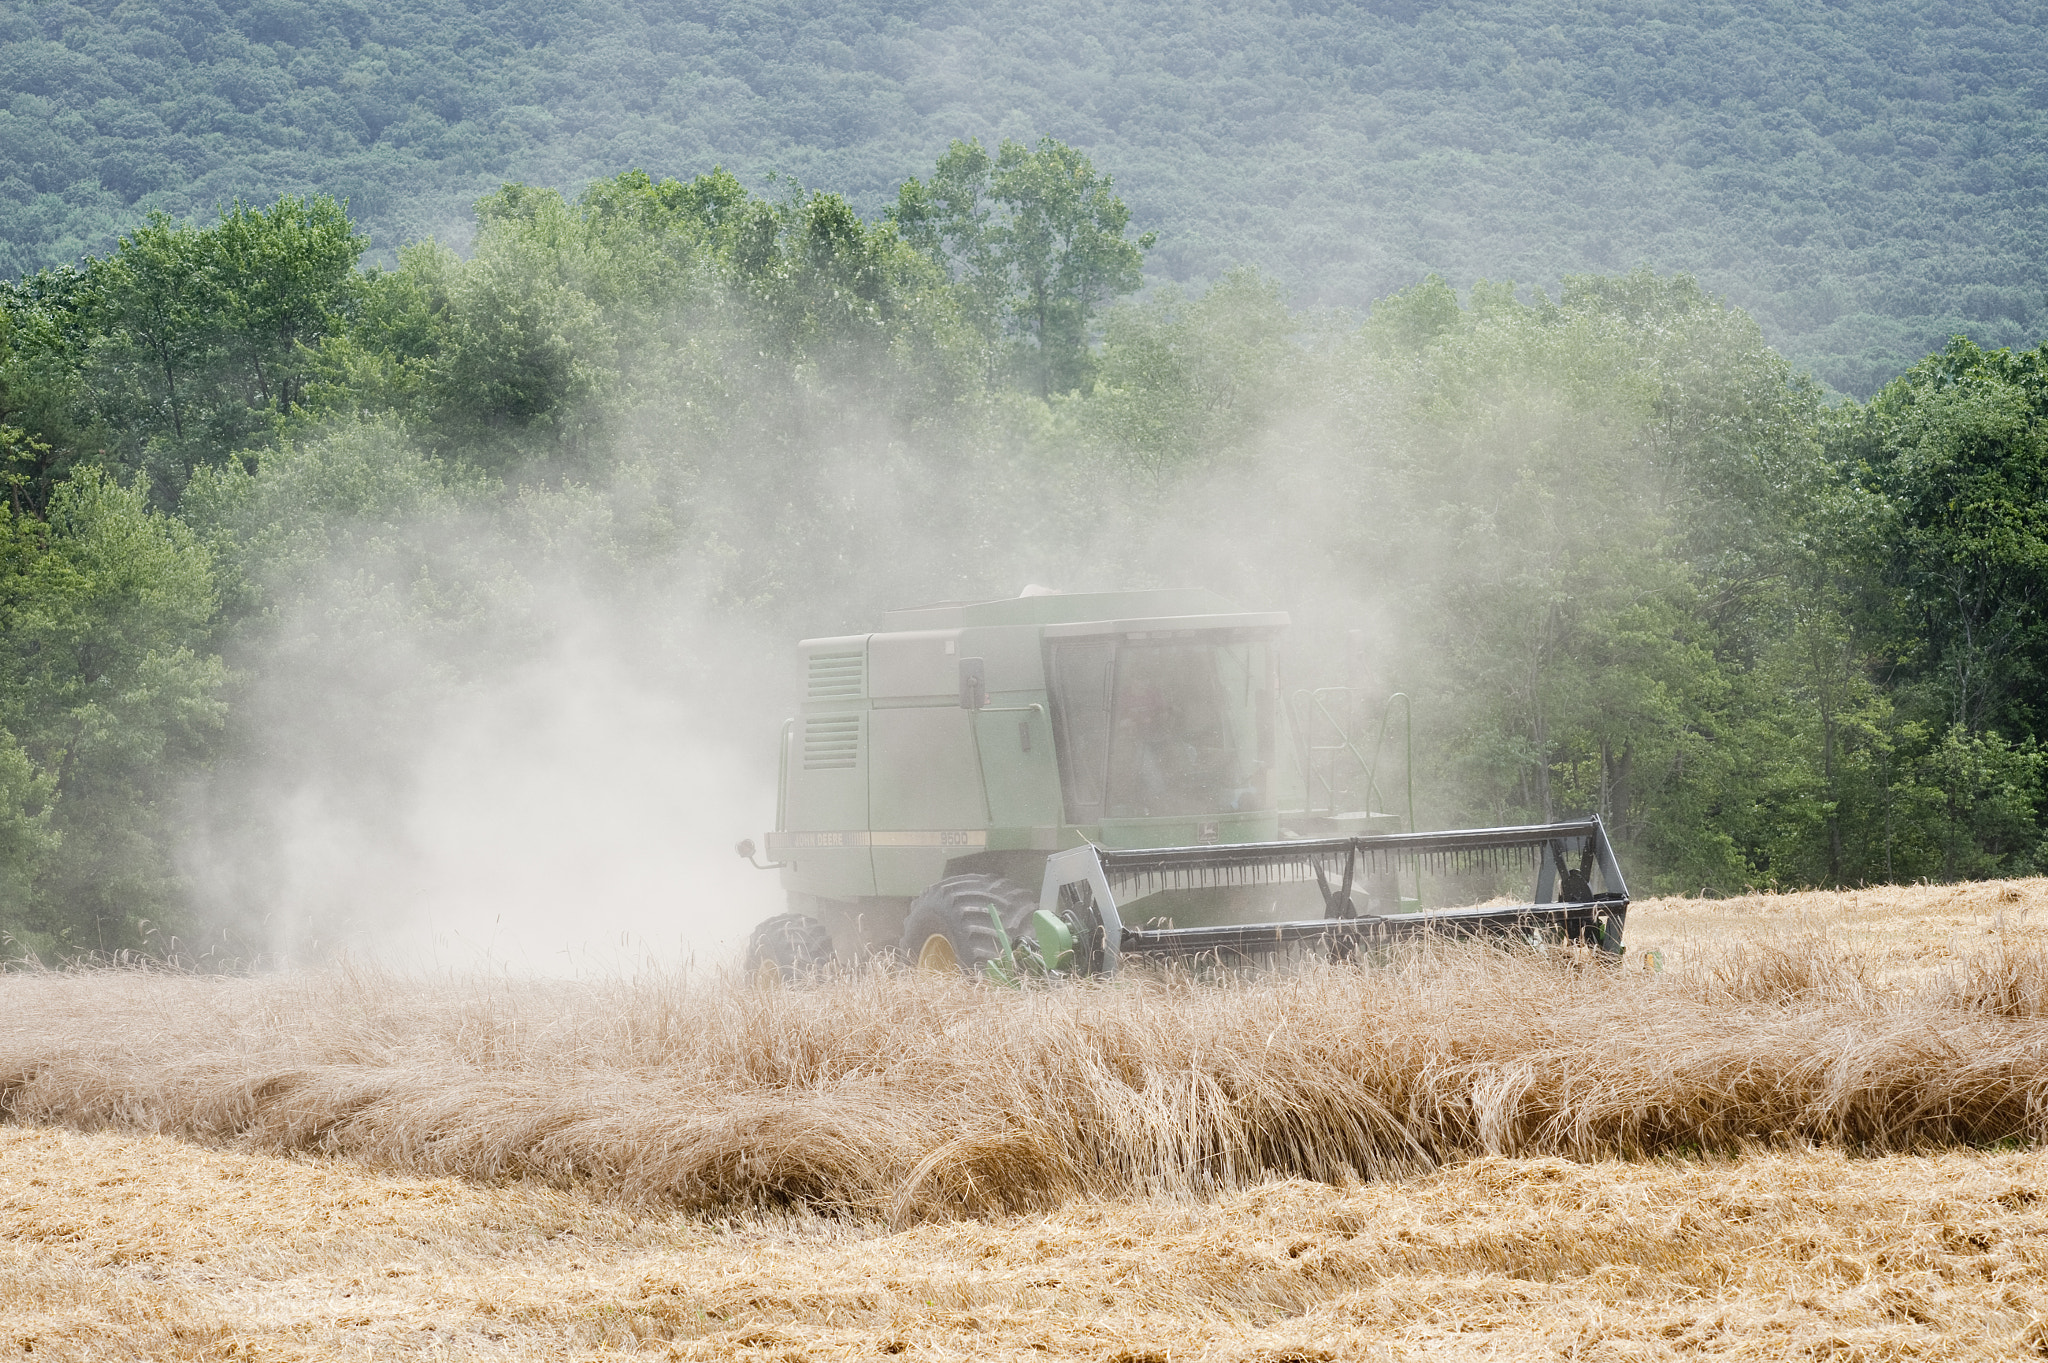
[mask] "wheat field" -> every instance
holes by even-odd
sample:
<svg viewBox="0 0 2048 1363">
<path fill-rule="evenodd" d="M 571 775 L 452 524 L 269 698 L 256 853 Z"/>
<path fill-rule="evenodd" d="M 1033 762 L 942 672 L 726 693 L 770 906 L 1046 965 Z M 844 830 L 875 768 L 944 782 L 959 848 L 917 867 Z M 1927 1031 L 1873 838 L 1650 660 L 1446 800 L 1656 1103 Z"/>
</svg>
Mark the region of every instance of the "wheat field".
<svg viewBox="0 0 2048 1363">
<path fill-rule="evenodd" d="M 1285 975 L 1009 991 L 897 975 L 762 991 L 721 978 L 662 975 L 575 984 L 476 978 L 411 981 L 352 971 L 235 980 L 125 970 L 0 976 L 0 1218 L 0 1346 L 55 1357 L 814 1357 L 1343 1358 L 1449 1356 L 2007 1357 L 2048 1350 L 2048 881 L 1637 905 L 1626 970 L 1470 949 L 1423 952 L 1367 970 L 1308 966 Z"/>
</svg>

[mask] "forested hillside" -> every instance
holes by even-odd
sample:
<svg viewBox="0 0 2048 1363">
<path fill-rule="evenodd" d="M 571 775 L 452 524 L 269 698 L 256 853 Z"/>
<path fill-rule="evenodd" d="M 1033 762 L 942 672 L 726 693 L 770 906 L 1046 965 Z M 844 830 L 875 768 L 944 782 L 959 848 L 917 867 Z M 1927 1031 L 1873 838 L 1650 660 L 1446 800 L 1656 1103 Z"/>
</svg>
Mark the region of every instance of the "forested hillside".
<svg viewBox="0 0 2048 1363">
<path fill-rule="evenodd" d="M 2048 234 L 2048 28 L 2037 5 L 1850 0 L 1825 5 L 1375 0 L 1288 4 L 933 0 L 707 4 L 609 0 L 493 4 L 468 0 L 62 0 L 0 11 L 0 272 L 9 276 L 103 250 L 147 208 L 201 215 L 233 199 L 325 192 L 344 197 L 382 259 L 410 239 L 468 242 L 470 203 L 508 179 L 578 192 L 631 166 L 688 179 L 721 163 L 759 191 L 772 171 L 842 192 L 870 218 L 954 138 L 1056 135 L 1113 167 L 1139 229 L 1160 232 L 1150 277 L 1202 286 L 1245 264 L 1276 279 L 1293 305 L 1363 307 L 1436 271 L 1461 288 L 1483 277 L 1556 289 L 1567 274 L 1650 268 L 1687 272 L 1754 315 L 1780 351 L 1839 391 L 1865 396 L 1955 332 L 1988 346 L 2037 344 L 2048 328 L 2040 266 Z"/>
<path fill-rule="evenodd" d="M 2028 873 L 2045 865 L 2041 690 L 2048 654 L 2048 354 L 1946 344 L 1860 404 L 1833 406 L 1769 347 L 1756 322 L 1683 275 L 1571 276 L 1553 300 L 1427 279 L 1379 302 L 1362 325 L 1297 311 L 1272 277 L 1235 270 L 1201 291 L 1138 293 L 1146 241 L 1098 165 L 1052 139 L 951 149 L 870 220 L 832 193 L 755 195 L 733 176 L 606 178 L 575 198 L 514 183 L 480 202 L 469 255 L 416 243 L 390 269 L 361 265 L 367 241 L 333 198 L 286 198 L 198 225 L 150 219 L 82 267 L 46 270 L 0 292 L 0 437 L 8 463 L 0 543 L 0 928 L 18 947 L 63 952 L 210 940 L 236 955 L 349 938 L 418 899 L 434 848 L 452 848 L 465 882 L 527 848 L 556 848 L 572 875 L 548 911 L 646 893 L 669 915 L 697 869 L 616 865 L 653 849 L 719 847 L 771 817 L 774 737 L 792 690 L 790 641 L 860 627 L 891 604 L 1054 587 L 1199 584 L 1297 618 L 1288 675 L 1416 696 L 1417 787 L 1428 826 L 1601 813 L 1643 889 L 1692 891 Z M 672 771 L 699 787 L 676 813 L 645 798 Z"/>
</svg>

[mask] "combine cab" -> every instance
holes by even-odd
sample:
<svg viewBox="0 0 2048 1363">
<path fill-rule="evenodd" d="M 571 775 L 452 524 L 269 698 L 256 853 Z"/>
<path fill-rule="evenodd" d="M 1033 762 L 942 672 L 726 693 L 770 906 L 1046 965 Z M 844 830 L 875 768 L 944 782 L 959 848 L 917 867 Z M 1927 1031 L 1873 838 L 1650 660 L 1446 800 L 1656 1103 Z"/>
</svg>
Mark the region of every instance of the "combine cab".
<svg viewBox="0 0 2048 1363">
<path fill-rule="evenodd" d="M 1276 649 L 1285 614 L 1235 612 L 1205 592 L 1024 595 L 1018 599 L 892 611 L 882 632 L 802 642 L 807 680 L 803 713 L 783 727 L 777 821 L 765 847 L 789 894 L 790 912 L 762 923 L 749 942 L 749 967 L 766 975 L 879 956 L 997 976 L 1113 974 L 1128 958 L 1176 956 L 1252 961 L 1310 943 L 1339 955 L 1413 935 L 1494 936 L 1620 951 L 1628 894 L 1600 822 L 1420 834 L 1389 814 L 1339 811 L 1327 752 L 1356 744 L 1316 744 L 1312 717 L 1290 724 L 1280 695 Z M 1422 912 L 1421 878 L 1493 899 L 1515 870 L 1534 873 L 1528 902 Z"/>
</svg>

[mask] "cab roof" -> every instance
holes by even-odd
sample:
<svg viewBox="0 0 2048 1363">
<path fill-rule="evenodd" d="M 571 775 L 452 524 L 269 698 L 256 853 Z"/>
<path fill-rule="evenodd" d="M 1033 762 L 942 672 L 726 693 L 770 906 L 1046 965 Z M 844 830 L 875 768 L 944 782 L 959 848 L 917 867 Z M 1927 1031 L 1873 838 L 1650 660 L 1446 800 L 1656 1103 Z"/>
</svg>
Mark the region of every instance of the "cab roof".
<svg viewBox="0 0 2048 1363">
<path fill-rule="evenodd" d="M 887 611 L 882 628 L 888 632 L 1002 626 L 1075 624 L 1088 622 L 1236 614 L 1236 608 L 1223 597 L 1203 589 L 1159 589 L 1132 591 L 1080 593 L 1048 593 L 978 602 L 945 602 Z"/>
</svg>

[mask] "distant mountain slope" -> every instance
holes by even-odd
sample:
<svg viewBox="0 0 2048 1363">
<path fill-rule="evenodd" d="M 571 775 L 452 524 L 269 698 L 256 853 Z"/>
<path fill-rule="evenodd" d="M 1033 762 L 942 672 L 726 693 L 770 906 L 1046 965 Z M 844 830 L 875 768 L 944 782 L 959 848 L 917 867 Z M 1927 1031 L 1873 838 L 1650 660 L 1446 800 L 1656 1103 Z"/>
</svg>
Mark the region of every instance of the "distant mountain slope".
<svg viewBox="0 0 2048 1363">
<path fill-rule="evenodd" d="M 904 176 L 925 172 L 951 137 L 1052 134 L 1089 149 L 1161 241 L 1152 274 L 1197 283 L 1241 262 L 1274 272 L 1303 303 L 1358 307 L 1429 272 L 1553 285 L 1561 274 L 1651 265 L 1690 272 L 1756 314 L 1781 349 L 1839 389 L 1864 394 L 1957 330 L 1990 345 L 2034 343 L 2048 325 L 2048 5 L 1997 1 L 1776 3 L 1414 0 L 1173 0 L 673 0 L 61 0 L 0 10 L 0 268 L 11 274 L 99 249 L 150 206 L 196 214 L 225 198 L 318 188 L 344 193 L 381 248 L 430 233 L 461 240 L 470 201 L 508 177 L 566 187 L 630 166 L 684 176 L 721 162 L 752 179 L 782 171 L 877 210 Z"/>
</svg>

